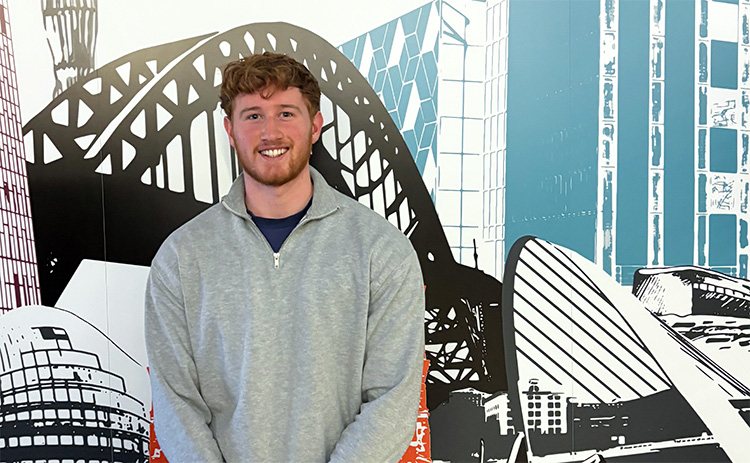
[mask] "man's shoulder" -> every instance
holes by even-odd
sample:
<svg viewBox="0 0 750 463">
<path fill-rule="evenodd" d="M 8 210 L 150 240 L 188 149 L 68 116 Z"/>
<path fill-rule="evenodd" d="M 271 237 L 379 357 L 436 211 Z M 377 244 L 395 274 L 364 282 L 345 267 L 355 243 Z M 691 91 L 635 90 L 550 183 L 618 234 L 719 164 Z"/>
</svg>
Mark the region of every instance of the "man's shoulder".
<svg viewBox="0 0 750 463">
<path fill-rule="evenodd" d="M 390 238 L 401 238 L 408 241 L 399 228 L 380 214 L 366 205 L 336 190 L 336 194 L 340 197 L 340 207 L 344 213 L 349 215 L 349 220 L 355 220 L 357 224 L 370 230 L 376 234 L 384 234 Z"/>
<path fill-rule="evenodd" d="M 155 260 L 166 257 L 166 255 L 170 255 L 174 257 L 202 246 L 211 246 L 216 237 L 221 235 L 221 231 L 226 229 L 226 222 L 231 214 L 220 204 L 214 204 L 173 231 L 165 240 L 157 253 Z"/>
<path fill-rule="evenodd" d="M 212 205 L 202 212 L 197 215 L 175 230 L 168 239 L 179 241 L 189 240 L 196 235 L 200 235 L 211 234 L 227 220 L 231 214 L 226 209 L 222 204 L 218 203 Z"/>
<path fill-rule="evenodd" d="M 400 229 L 377 212 L 366 205 L 336 190 L 339 202 L 339 210 L 337 214 L 341 217 L 342 232 L 345 233 L 361 246 L 370 248 L 370 252 L 382 258 L 401 260 L 414 251 L 411 241 L 406 237 Z"/>
<path fill-rule="evenodd" d="M 341 213 L 334 214 L 340 220 L 345 221 L 349 230 L 360 230 L 374 234 L 384 236 L 389 239 L 394 239 L 409 242 L 397 226 L 367 205 L 342 192 L 327 182 L 322 174 L 311 167 L 311 175 L 314 181 L 323 179 L 323 187 L 316 189 L 316 194 L 320 194 L 324 205 L 319 211 L 329 210 L 335 208 Z M 397 220 L 395 216 L 391 216 L 392 220 Z"/>
</svg>

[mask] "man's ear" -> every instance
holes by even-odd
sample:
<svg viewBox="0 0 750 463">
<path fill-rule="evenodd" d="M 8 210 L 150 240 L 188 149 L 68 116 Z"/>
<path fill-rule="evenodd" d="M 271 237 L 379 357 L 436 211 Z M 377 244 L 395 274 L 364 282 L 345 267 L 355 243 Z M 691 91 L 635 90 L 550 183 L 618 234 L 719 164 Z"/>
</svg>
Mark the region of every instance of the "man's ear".
<svg viewBox="0 0 750 463">
<path fill-rule="evenodd" d="M 312 122 L 312 134 L 311 139 L 314 144 L 319 138 L 321 133 L 323 122 L 323 116 L 319 110 L 313 117 Z"/>
<path fill-rule="evenodd" d="M 224 116 L 224 127 L 228 137 L 231 147 L 236 149 L 232 133 L 232 122 L 228 116 Z"/>
</svg>

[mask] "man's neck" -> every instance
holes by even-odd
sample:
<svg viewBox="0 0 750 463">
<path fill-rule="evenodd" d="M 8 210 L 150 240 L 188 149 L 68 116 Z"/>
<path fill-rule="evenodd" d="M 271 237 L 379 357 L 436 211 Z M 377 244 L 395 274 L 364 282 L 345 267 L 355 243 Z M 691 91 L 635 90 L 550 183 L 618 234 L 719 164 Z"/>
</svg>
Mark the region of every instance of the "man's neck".
<svg viewBox="0 0 750 463">
<path fill-rule="evenodd" d="M 288 217 L 302 210 L 309 203 L 313 193 L 313 187 L 308 167 L 302 171 L 299 176 L 284 185 L 274 186 L 262 185 L 252 179 L 247 173 L 243 173 L 245 182 L 245 203 L 248 210 L 255 216 L 266 218 L 283 218 Z"/>
</svg>

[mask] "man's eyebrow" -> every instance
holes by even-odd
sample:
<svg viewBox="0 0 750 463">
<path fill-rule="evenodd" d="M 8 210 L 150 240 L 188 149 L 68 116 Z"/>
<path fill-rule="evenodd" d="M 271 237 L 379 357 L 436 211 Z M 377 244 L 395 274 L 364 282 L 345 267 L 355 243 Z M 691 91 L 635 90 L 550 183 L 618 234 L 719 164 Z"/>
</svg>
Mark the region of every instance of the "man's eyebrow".
<svg viewBox="0 0 750 463">
<path fill-rule="evenodd" d="M 252 106 L 254 107 L 248 107 L 241 109 L 239 115 L 241 116 L 247 112 L 256 111 L 260 109 L 260 107 L 256 106 Z"/>
<path fill-rule="evenodd" d="M 302 110 L 299 106 L 292 104 L 281 104 L 280 106 L 281 108 L 285 108 L 294 109 L 301 112 Z"/>
<path fill-rule="evenodd" d="M 281 104 L 277 106 L 282 109 L 294 109 L 300 112 L 302 112 L 302 110 L 298 105 L 292 104 Z M 247 112 L 256 111 L 257 111 L 261 110 L 260 106 L 251 106 L 253 107 L 248 107 L 241 109 L 239 115 L 241 116 Z"/>
</svg>

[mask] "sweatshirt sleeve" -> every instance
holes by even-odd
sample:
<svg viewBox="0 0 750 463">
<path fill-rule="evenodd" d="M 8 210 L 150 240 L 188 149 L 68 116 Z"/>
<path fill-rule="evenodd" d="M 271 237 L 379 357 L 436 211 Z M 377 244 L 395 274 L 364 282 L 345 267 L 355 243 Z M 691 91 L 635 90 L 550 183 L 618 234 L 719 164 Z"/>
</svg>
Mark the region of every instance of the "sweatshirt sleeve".
<svg viewBox="0 0 750 463">
<path fill-rule="evenodd" d="M 170 463 L 191 462 L 222 462 L 223 458 L 209 425 L 211 421 L 211 413 L 200 392 L 199 380 L 190 342 L 189 331 L 185 314 L 185 305 L 176 261 L 164 268 L 158 265 L 158 254 L 148 277 L 145 298 L 145 329 L 147 350 L 150 368 L 155 431 L 162 451 Z"/>
<path fill-rule="evenodd" d="M 355 420 L 345 428 L 330 459 L 330 463 L 361 462 L 397 462 L 406 451 L 415 431 L 421 387 L 422 369 L 424 354 L 424 315 L 425 305 L 423 279 L 416 254 L 411 248 L 409 256 L 378 285 L 374 285 L 371 291 L 362 386 L 363 403 Z"/>
</svg>

